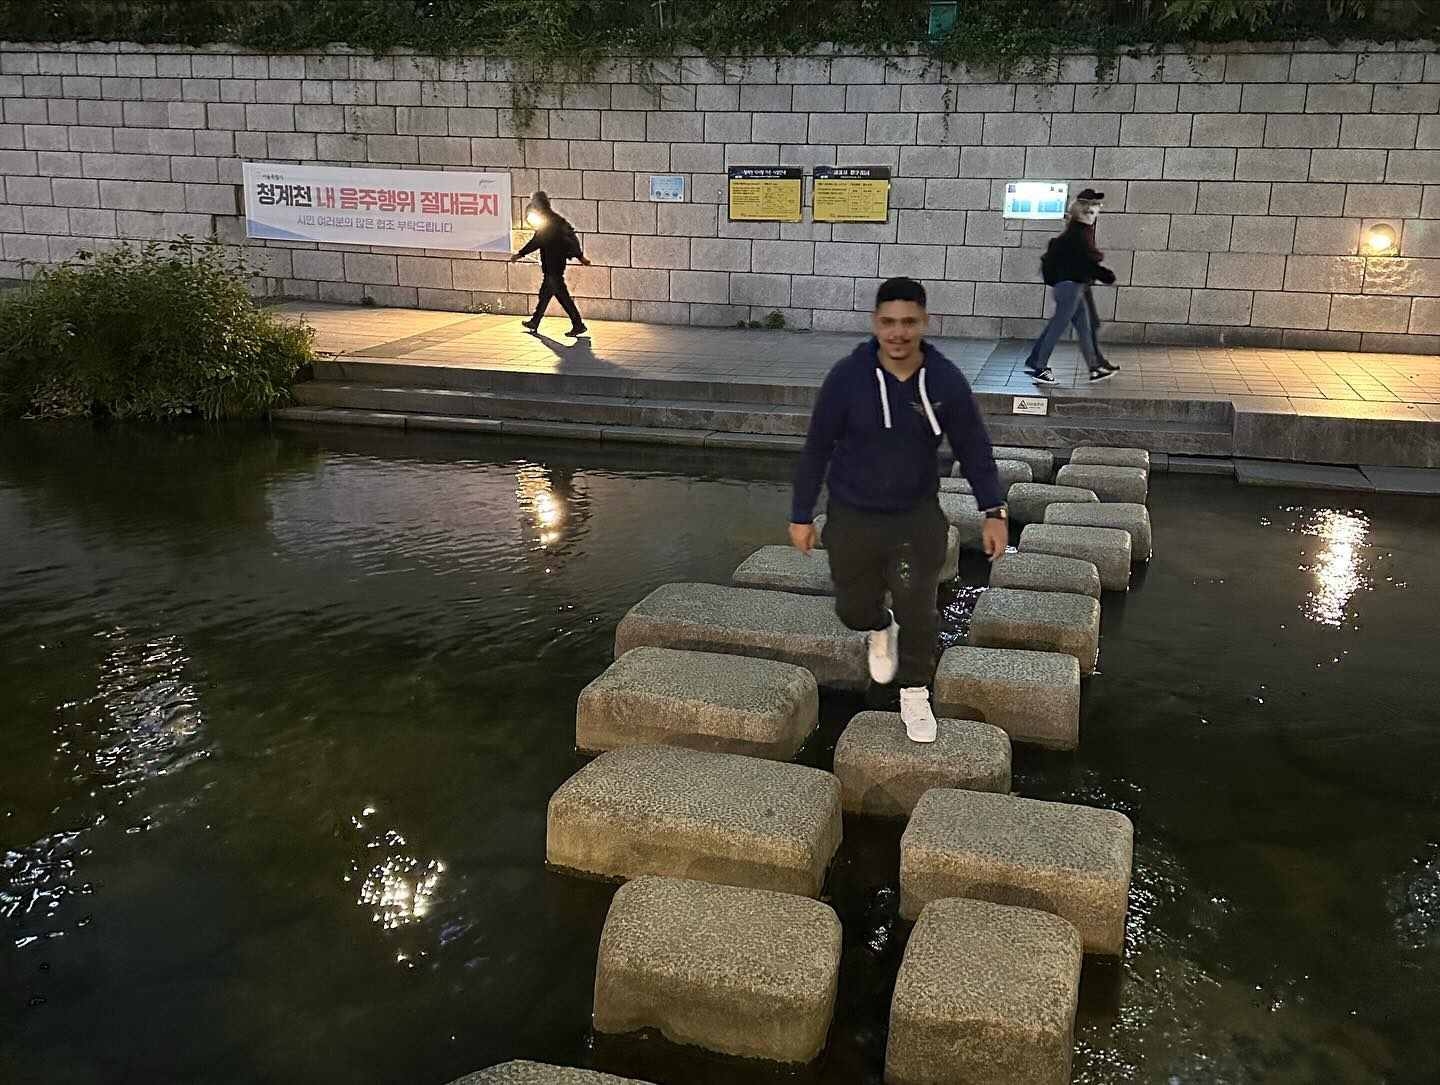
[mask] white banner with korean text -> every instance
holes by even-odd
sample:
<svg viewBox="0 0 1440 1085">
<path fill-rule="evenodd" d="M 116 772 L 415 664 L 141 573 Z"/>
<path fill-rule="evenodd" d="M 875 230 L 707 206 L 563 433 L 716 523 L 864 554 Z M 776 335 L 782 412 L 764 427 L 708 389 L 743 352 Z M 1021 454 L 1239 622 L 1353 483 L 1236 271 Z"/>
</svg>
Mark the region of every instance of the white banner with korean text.
<svg viewBox="0 0 1440 1085">
<path fill-rule="evenodd" d="M 246 162 L 243 170 L 247 237 L 251 238 L 470 251 L 511 251 L 511 177 L 506 173 L 350 168 Z"/>
</svg>

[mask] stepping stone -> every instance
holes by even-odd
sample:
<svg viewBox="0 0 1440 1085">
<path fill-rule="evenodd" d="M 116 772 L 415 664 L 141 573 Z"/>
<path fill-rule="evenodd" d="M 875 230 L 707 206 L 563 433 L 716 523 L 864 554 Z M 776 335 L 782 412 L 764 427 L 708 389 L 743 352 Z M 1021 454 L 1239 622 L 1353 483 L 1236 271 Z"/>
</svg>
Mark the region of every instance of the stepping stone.
<svg viewBox="0 0 1440 1085">
<path fill-rule="evenodd" d="M 630 746 L 606 752 L 569 779 L 551 797 L 547 817 L 547 863 L 563 869 L 613 879 L 628 879 L 648 874 L 675 876 L 816 897 L 841 838 L 840 784 L 833 775 L 813 768 L 736 755 L 665 746 Z"/>
<path fill-rule="evenodd" d="M 1126 502 L 1105 502 L 1094 504 L 1054 504 L 1047 509 L 1044 524 L 1112 528 L 1127 532 L 1131 539 L 1131 557 L 1134 562 L 1146 562 L 1150 560 L 1153 546 L 1150 514 L 1146 505 Z"/>
<path fill-rule="evenodd" d="M 1118 956 L 1123 952 L 1126 909 L 1132 862 L 1133 826 L 1119 811 L 971 791 L 938 789 L 928 792 L 917 805 L 901 841 L 901 916 L 914 919 L 925 905 L 940 898 L 965 897 L 1048 912 L 1069 921 L 1079 931 L 1085 952 Z"/>
<path fill-rule="evenodd" d="M 619 1077 L 594 1071 L 517 1060 L 497 1065 L 465 1076 L 454 1081 L 449 1085 L 647 1085 L 637 1079 Z"/>
<path fill-rule="evenodd" d="M 820 685 L 862 690 L 868 683 L 865 633 L 848 630 L 834 613 L 833 600 L 790 593 L 705 584 L 681 583 L 661 586 L 632 608 L 617 627 L 615 653 L 618 658 L 634 647 L 649 646 L 767 658 L 798 665 L 810 671 Z"/>
<path fill-rule="evenodd" d="M 674 1043 L 688 1044 L 729 1055 L 789 1063 L 808 1063 L 824 1049 L 834 1008 L 843 938 L 840 921 L 829 906 L 793 895 L 672 878 L 645 877 L 622 886 L 613 899 L 600 940 L 594 998 L 593 1026 L 598 1033 L 629 1033 L 652 1027 Z"/>
<path fill-rule="evenodd" d="M 1099 598 L 1102 591 L 1098 571 L 1094 564 L 1088 561 L 1042 554 L 1013 552 L 1004 554 L 990 566 L 989 586 L 1030 590 L 1062 592 Z M 1076 505 L 1075 508 L 1113 508 L 1117 506 L 1097 504 L 1091 505 Z M 1072 506 L 1054 505 L 1050 509 L 1067 508 Z"/>
<path fill-rule="evenodd" d="M 799 666 L 765 659 L 640 646 L 625 654 L 582 691 L 577 705 L 576 746 L 587 754 L 632 745 L 662 744 L 739 754 L 790 761 L 818 725 L 818 691 L 813 674 Z"/>
<path fill-rule="evenodd" d="M 1071 923 L 1043 912 L 966 899 L 935 900 L 923 909 L 908 941 L 898 975 L 891 1009 L 884 1076 L 886 1085 L 1069 1085 L 1076 1009 L 1083 957 L 1080 937 Z"/>
<path fill-rule="evenodd" d="M 968 481 L 963 478 L 949 476 L 940 478 L 940 493 L 959 493 L 973 496 L 973 489 Z"/>
<path fill-rule="evenodd" d="M 789 545 L 769 545 L 759 549 L 737 567 L 732 578 L 737 587 L 766 589 L 821 596 L 834 595 L 828 557 L 822 549 L 816 549 L 808 556 Z"/>
<path fill-rule="evenodd" d="M 1123 591 L 1129 588 L 1132 560 L 1131 539 L 1128 532 L 1112 528 L 1043 524 L 1030 524 L 1021 532 L 1019 552 L 1047 554 L 1089 561 L 1097 567 L 1103 590 Z"/>
<path fill-rule="evenodd" d="M 940 492 L 938 498 L 942 512 L 957 534 L 962 548 L 981 549 L 983 537 L 984 514 L 980 511 L 973 495 L 958 493 Z"/>
<path fill-rule="evenodd" d="M 968 642 L 970 646 L 986 648 L 1005 648 L 1070 654 L 1076 658 L 1084 676 L 1093 673 L 1098 654 L 1100 610 L 1099 601 L 1089 596 L 1006 588 L 990 588 L 982 592 L 972 614 Z"/>
<path fill-rule="evenodd" d="M 995 461 L 1001 488 L 1006 490 L 1011 485 L 1018 482 L 1031 482 L 1034 478 L 1031 465 L 1020 458 L 1002 458 L 997 451 Z M 959 462 L 952 465 L 951 477 L 964 481 Z"/>
<path fill-rule="evenodd" d="M 941 582 L 954 580 L 959 574 L 960 533 L 953 525 L 949 530 L 947 536 L 947 547 L 945 561 L 941 570 Z M 814 523 L 817 534 L 817 548 L 824 548 L 823 536 L 824 524 L 827 518 L 823 514 L 815 517 Z"/>
<path fill-rule="evenodd" d="M 1053 478 L 1054 468 L 1054 457 L 1048 450 L 1010 446 L 994 446 L 993 453 L 998 460 L 1003 459 L 1025 462 L 1029 465 L 1035 482 L 1048 482 Z"/>
<path fill-rule="evenodd" d="M 1137 468 L 1074 464 L 1069 464 L 1057 470 L 1056 483 L 1087 489 L 1095 493 L 1100 501 L 1145 503 L 1148 495 L 1148 472 Z"/>
<path fill-rule="evenodd" d="M 966 719 L 939 718 L 936 742 L 923 744 L 910 741 L 899 713 L 868 711 L 857 714 L 846 727 L 834 749 L 834 770 L 841 783 L 842 808 L 852 813 L 886 817 L 907 817 L 924 792 L 939 787 L 1008 793 L 1011 782 L 1010 742 L 1003 729 Z"/>
<path fill-rule="evenodd" d="M 1039 523 L 1043 522 L 1045 511 L 1050 504 L 1062 502 L 1098 502 L 1100 498 L 1092 491 L 1070 486 L 1061 486 L 1037 483 L 1016 483 L 1009 488 L 1007 502 L 1011 521 L 1021 524 Z"/>
<path fill-rule="evenodd" d="M 1147 450 L 1140 448 L 1101 446 L 1083 446 L 1071 450 L 1069 464 L 1139 468 L 1149 472 L 1151 468 L 1151 456 Z"/>
<path fill-rule="evenodd" d="M 1024 742 L 1058 750 L 1071 750 L 1078 746 L 1081 691 L 1079 661 L 1070 654 L 956 646 L 943 652 L 935 676 L 934 707 L 937 714 L 955 718 L 980 719 L 1004 730 L 1013 742 Z"/>
</svg>

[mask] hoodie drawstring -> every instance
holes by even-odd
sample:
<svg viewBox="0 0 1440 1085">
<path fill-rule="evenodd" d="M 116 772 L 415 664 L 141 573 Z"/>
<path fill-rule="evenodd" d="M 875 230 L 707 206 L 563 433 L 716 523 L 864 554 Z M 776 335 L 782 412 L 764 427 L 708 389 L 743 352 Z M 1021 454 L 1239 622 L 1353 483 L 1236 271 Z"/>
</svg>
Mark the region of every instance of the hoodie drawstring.
<svg viewBox="0 0 1440 1085">
<path fill-rule="evenodd" d="M 919 372 L 919 392 L 924 411 L 934 436 L 942 436 L 942 430 L 928 396 L 925 371 L 923 367 Z M 892 428 L 892 419 L 886 383 L 883 370 L 877 366 L 875 373 L 878 385 L 884 425 L 887 430 Z"/>
<path fill-rule="evenodd" d="M 926 370 L 922 367 L 919 374 L 919 391 L 924 410 L 931 427 L 933 435 L 937 437 L 941 436 L 942 430 L 928 397 L 926 386 Z"/>
<path fill-rule="evenodd" d="M 877 367 L 875 373 L 879 390 L 884 426 L 887 430 L 892 428 L 892 420 L 887 390 L 882 369 Z"/>
</svg>

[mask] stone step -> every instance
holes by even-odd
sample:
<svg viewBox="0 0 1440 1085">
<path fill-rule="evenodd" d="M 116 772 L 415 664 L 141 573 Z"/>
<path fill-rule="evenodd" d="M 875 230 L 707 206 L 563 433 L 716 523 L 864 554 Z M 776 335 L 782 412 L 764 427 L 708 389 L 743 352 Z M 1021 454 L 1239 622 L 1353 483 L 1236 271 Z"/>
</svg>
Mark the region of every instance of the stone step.
<svg viewBox="0 0 1440 1085">
<path fill-rule="evenodd" d="M 1078 746 L 1081 691 L 1081 675 L 1078 659 L 1069 654 L 957 646 L 945 650 L 938 664 L 934 688 L 934 712 L 947 717 L 982 720 L 1005 731 L 1012 742 L 1031 743 L 1052 749 L 1071 750 Z"/>
<path fill-rule="evenodd" d="M 823 548 L 817 548 L 807 556 L 791 546 L 771 545 L 761 548 L 744 560 L 733 573 L 732 580 L 737 587 L 783 591 L 806 595 L 827 596 L 834 595 L 828 556 Z"/>
<path fill-rule="evenodd" d="M 940 492 L 938 498 L 941 510 L 952 530 L 958 533 L 959 543 L 962 549 L 979 550 L 983 548 L 983 530 L 985 518 L 972 494 Z"/>
<path fill-rule="evenodd" d="M 1011 521 L 1022 525 L 1043 522 L 1045 511 L 1050 504 L 1061 502 L 1098 502 L 1098 496 L 1092 491 L 1075 487 L 1036 483 L 1017 483 L 1010 487 L 1006 497 Z"/>
<path fill-rule="evenodd" d="M 1072 450 L 1069 457 L 1069 463 L 1079 465 L 1096 465 L 1139 468 L 1149 473 L 1151 466 L 1150 454 L 1146 449 L 1129 447 L 1101 446 L 1081 446 Z"/>
<path fill-rule="evenodd" d="M 865 634 L 848 630 L 835 615 L 832 600 L 783 592 L 694 583 L 663 585 L 633 607 L 620 622 L 616 634 L 616 659 L 637 646 L 651 646 L 773 659 L 809 669 L 821 686 L 862 690 L 869 683 Z"/>
<path fill-rule="evenodd" d="M 901 842 L 901 915 L 913 919 L 932 901 L 953 897 L 965 897 L 1048 912 L 1069 921 L 1079 932 L 1086 952 L 1118 956 L 1123 952 L 1126 910 L 1133 854 L 1133 825 L 1119 811 L 964 790 L 938 789 L 926 793 L 914 810 Z"/>
<path fill-rule="evenodd" d="M 1132 560 L 1131 539 L 1128 532 L 1107 528 L 1032 523 L 1022 530 L 1019 545 L 1020 552 L 1048 554 L 1088 561 L 1095 565 L 1099 573 L 1103 590 L 1123 591 L 1129 588 Z"/>
<path fill-rule="evenodd" d="M 588 754 L 631 745 L 664 744 L 786 761 L 791 760 L 818 725 L 818 690 L 813 676 L 802 667 L 764 659 L 640 646 L 626 653 L 581 692 L 577 705 L 576 746 Z"/>
<path fill-rule="evenodd" d="M 1028 480 L 1047 484 L 1053 478 L 1054 468 L 1054 456 L 1050 451 L 1043 449 L 1026 448 L 1015 446 L 995 446 L 993 452 L 997 460 L 1001 459 L 1025 462 L 1031 468 L 1032 480 Z"/>
<path fill-rule="evenodd" d="M 595 1071 L 517 1060 L 490 1067 L 455 1080 L 449 1085 L 648 1085 L 638 1079 L 622 1078 Z"/>
<path fill-rule="evenodd" d="M 1148 508 L 1143 504 L 1119 502 L 1103 502 L 1094 504 L 1054 504 L 1047 508 L 1044 523 L 1057 525 L 1111 528 L 1127 532 L 1131 538 L 1131 556 L 1133 562 L 1148 562 L 1152 556 L 1153 545 L 1151 520 Z"/>
<path fill-rule="evenodd" d="M 1089 490 L 1095 493 L 1101 502 L 1121 502 L 1145 504 L 1148 497 L 1148 472 L 1138 468 L 1080 464 L 1069 463 L 1056 472 L 1057 483 Z"/>
<path fill-rule="evenodd" d="M 947 543 L 946 554 L 940 577 L 942 583 L 954 580 L 959 574 L 959 561 L 961 545 L 961 536 L 959 530 L 952 525 L 947 534 Z M 822 514 L 815 517 L 814 522 L 817 535 L 817 548 L 824 549 L 824 526 L 828 518 Z"/>
<path fill-rule="evenodd" d="M 909 938 L 896 981 L 887 1040 L 884 1080 L 889 1085 L 1070 1085 L 1074 1027 L 1083 957 L 1080 935 L 1069 922 L 1041 911 L 957 898 L 933 901 L 924 907 Z"/>
<path fill-rule="evenodd" d="M 909 740 L 900 713 L 869 711 L 854 716 L 835 745 L 833 765 L 841 784 L 842 807 L 850 813 L 891 818 L 905 818 L 926 791 L 939 787 L 1008 793 L 1011 782 L 1011 755 L 1009 739 L 1001 728 L 967 719 L 939 718 L 937 736 L 933 743 L 917 743 Z"/>
<path fill-rule="evenodd" d="M 559 788 L 550 799 L 547 816 L 547 863 L 563 870 L 622 880 L 647 875 L 673 876 L 817 897 L 841 838 L 840 782 L 831 774 L 812 768 L 769 760 L 665 746 L 629 746 L 603 753 Z"/>
<path fill-rule="evenodd" d="M 1010 588 L 1034 591 L 1058 592 L 1099 598 L 1102 590 L 1098 570 L 1092 562 L 1044 554 L 1024 553 L 1009 551 L 991 564 L 989 570 L 989 586 L 993 588 Z M 1114 506 L 1094 505 L 1053 505 L 1050 509 L 1069 508 L 1114 508 Z"/>
<path fill-rule="evenodd" d="M 600 940 L 594 996 L 593 1026 L 597 1033 L 623 1034 L 653 1028 L 669 1040 L 729 1055 L 785 1063 L 809 1063 L 823 1051 L 835 1004 L 843 939 L 840 921 L 829 906 L 794 895 L 673 878 L 644 877 L 623 885 L 613 898 Z"/>
<path fill-rule="evenodd" d="M 1146 448 L 1153 452 L 1184 455 L 1229 456 L 1235 452 L 1236 443 L 1232 422 L 1174 421 L 1116 416 L 1072 418 L 1052 414 L 1048 416 L 986 416 L 986 424 L 992 440 L 998 444 L 1044 448 L 1068 448 L 1088 443 L 1119 444 Z M 1107 409 L 1112 404 L 1097 401 L 1095 405 Z"/>
<path fill-rule="evenodd" d="M 990 588 L 981 593 L 973 611 L 967 643 L 973 647 L 1022 650 L 1070 654 L 1077 659 L 1083 676 L 1093 673 L 1098 655 L 1100 630 L 1100 603 L 1090 596 L 1007 588 Z"/>
<path fill-rule="evenodd" d="M 1030 463 L 1021 460 L 1003 458 L 997 455 L 995 461 L 998 476 L 1002 489 L 1008 489 L 1013 483 L 1033 481 L 1033 473 Z M 957 462 L 952 465 L 950 474 L 952 478 L 963 480 L 961 465 Z"/>
</svg>

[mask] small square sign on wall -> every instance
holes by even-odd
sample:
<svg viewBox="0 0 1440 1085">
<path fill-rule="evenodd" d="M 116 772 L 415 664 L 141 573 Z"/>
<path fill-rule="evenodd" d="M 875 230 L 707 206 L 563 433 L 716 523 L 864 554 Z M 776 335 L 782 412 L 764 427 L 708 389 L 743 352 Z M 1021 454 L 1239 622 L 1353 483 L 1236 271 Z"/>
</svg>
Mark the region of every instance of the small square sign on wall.
<svg viewBox="0 0 1440 1085">
<path fill-rule="evenodd" d="M 1036 220 L 1058 220 L 1064 217 L 1067 202 L 1068 184 L 1063 182 L 1043 181 L 1017 181 L 1007 183 L 1003 208 L 1003 217 Z"/>
<path fill-rule="evenodd" d="M 685 202 L 685 179 L 683 175 L 650 175 L 650 202 Z"/>
<path fill-rule="evenodd" d="M 1018 397 L 1013 397 L 1012 414 L 1022 415 L 1039 415 L 1043 416 L 1048 414 L 1048 399 L 1041 397 Z"/>
</svg>

